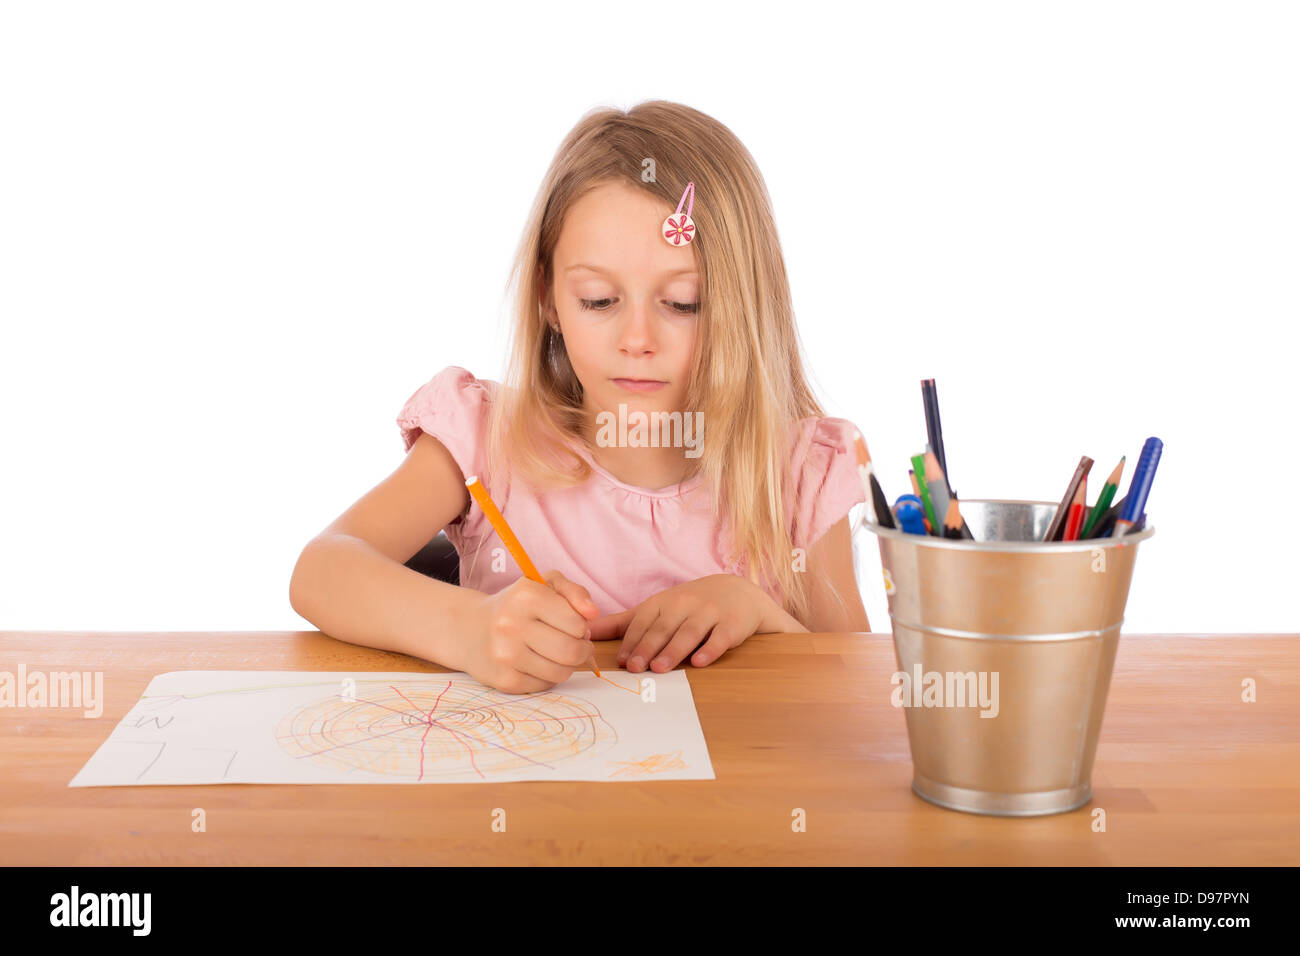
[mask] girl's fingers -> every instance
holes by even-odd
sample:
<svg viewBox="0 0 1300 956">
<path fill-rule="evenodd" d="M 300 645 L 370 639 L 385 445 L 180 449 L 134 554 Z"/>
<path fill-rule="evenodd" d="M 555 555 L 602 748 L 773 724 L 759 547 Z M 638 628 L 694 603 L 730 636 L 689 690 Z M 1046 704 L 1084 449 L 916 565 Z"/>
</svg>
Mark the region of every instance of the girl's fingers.
<svg viewBox="0 0 1300 956">
<path fill-rule="evenodd" d="M 711 632 L 707 641 L 691 656 L 690 661 L 693 666 L 704 667 L 716 660 L 725 652 L 743 641 L 748 635 L 741 636 L 730 626 L 720 623 Z"/>
<path fill-rule="evenodd" d="M 617 661 L 621 665 L 628 661 L 632 654 L 633 649 L 637 647 L 647 628 L 653 624 L 660 612 L 661 602 L 650 599 L 633 609 L 635 613 L 626 628 Z"/>
<path fill-rule="evenodd" d="M 576 639 L 583 639 L 589 627 L 588 621 L 575 610 L 567 599 L 550 588 L 536 586 L 539 590 L 536 601 L 530 609 L 535 617 L 556 630 L 567 634 Z"/>
<path fill-rule="evenodd" d="M 699 614 L 687 616 L 662 649 L 649 662 L 650 669 L 662 673 L 672 669 L 703 642 L 711 629 L 715 629 L 715 621 Z"/>
<path fill-rule="evenodd" d="M 601 615 L 599 611 L 587 590 L 574 582 L 567 579 L 559 571 L 552 571 L 544 576 L 553 589 L 568 601 L 575 610 L 586 619 L 593 620 Z"/>
<path fill-rule="evenodd" d="M 548 687 L 568 680 L 574 671 L 589 657 L 590 644 L 582 639 L 575 640 L 552 630 L 548 632 L 540 625 L 525 632 L 525 644 L 513 666 L 517 671 L 546 682 Z"/>
<path fill-rule="evenodd" d="M 558 629 L 552 626 L 544 620 L 536 620 L 526 624 L 522 631 L 523 643 L 527 648 L 555 664 L 572 669 L 579 668 L 591 658 L 592 648 L 590 641 L 580 636 L 574 636 L 572 632 Z M 556 680 L 566 680 L 568 674 Z M 546 675 L 536 674 L 541 677 Z M 565 609 L 572 613 L 571 609 Z"/>
<path fill-rule="evenodd" d="M 622 638 L 634 614 L 634 609 L 630 609 L 617 614 L 604 616 L 592 621 L 590 625 L 590 639 L 594 641 L 599 640 L 609 640 L 615 638 Z"/>
<path fill-rule="evenodd" d="M 525 673 L 515 671 L 503 682 L 499 682 L 494 686 L 503 693 L 514 694 L 530 694 L 548 690 L 553 686 L 555 682 L 544 681 Z"/>
<path fill-rule="evenodd" d="M 652 625 L 645 630 L 637 644 L 633 646 L 628 655 L 628 668 L 635 672 L 647 668 L 652 658 L 661 652 L 687 617 L 687 613 L 675 614 L 667 607 L 662 607 Z"/>
</svg>

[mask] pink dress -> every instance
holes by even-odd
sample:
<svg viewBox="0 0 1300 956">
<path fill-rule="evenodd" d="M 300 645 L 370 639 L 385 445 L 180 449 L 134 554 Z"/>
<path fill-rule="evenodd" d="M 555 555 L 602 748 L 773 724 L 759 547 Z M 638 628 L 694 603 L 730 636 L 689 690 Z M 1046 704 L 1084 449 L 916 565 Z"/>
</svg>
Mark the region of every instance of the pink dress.
<svg viewBox="0 0 1300 956">
<path fill-rule="evenodd" d="M 719 573 L 745 574 L 744 561 L 727 564 L 713 503 L 700 475 L 664 490 L 645 489 L 621 482 L 583 452 L 594 473 L 584 484 L 534 494 L 522 483 L 486 475 L 486 442 L 490 405 L 500 385 L 496 381 L 480 380 L 464 369 L 451 365 L 421 387 L 406 402 L 397 420 L 407 452 L 422 431 L 436 437 L 450 452 L 465 477 L 478 475 L 541 574 L 556 570 L 587 589 L 602 615 L 621 612 L 674 585 Z M 807 549 L 866 496 L 854 453 L 855 426 L 845 419 L 809 417 L 801 421 L 789 461 L 786 503 L 794 546 Z M 477 505 L 471 504 L 468 517 L 458 517 L 444 530 L 460 556 L 460 584 L 488 593 L 498 592 L 523 574 Z"/>
</svg>

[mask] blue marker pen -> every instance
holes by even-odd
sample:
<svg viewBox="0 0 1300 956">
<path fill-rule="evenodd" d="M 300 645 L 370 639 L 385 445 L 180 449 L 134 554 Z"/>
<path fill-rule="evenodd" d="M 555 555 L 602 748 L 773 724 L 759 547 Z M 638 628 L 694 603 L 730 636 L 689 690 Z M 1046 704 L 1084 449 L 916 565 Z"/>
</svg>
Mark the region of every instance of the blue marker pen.
<svg viewBox="0 0 1300 956">
<path fill-rule="evenodd" d="M 924 535 L 928 534 L 925 528 L 923 504 L 920 498 L 915 495 L 908 494 L 899 496 L 894 506 L 894 512 L 900 527 L 905 533 Z"/>
<path fill-rule="evenodd" d="M 1128 533 L 1131 528 L 1144 514 L 1146 504 L 1163 447 L 1162 441 L 1156 437 L 1149 437 L 1144 444 L 1127 493 L 1122 510 L 1116 521 L 1110 536 L 1120 537 Z"/>
</svg>

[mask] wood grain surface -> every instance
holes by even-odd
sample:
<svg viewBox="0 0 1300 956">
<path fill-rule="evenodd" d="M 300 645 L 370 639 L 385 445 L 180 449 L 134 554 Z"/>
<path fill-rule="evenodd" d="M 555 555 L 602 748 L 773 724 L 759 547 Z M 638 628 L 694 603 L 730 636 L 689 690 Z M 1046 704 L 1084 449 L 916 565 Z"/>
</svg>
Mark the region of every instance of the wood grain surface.
<svg viewBox="0 0 1300 956">
<path fill-rule="evenodd" d="M 68 788 L 68 783 L 159 672 L 188 669 L 442 671 L 425 661 L 337 641 L 314 632 L 152 633 L 0 632 L 0 669 L 104 671 L 103 715 L 89 720 L 77 709 L 0 707 L 0 864 L 77 865 L 879 864 L 890 865 L 1295 865 L 1300 862 L 1300 635 L 1122 635 L 1093 773 L 1094 800 L 1080 810 L 1046 817 L 996 818 L 941 809 L 914 796 L 904 714 L 888 701 L 895 657 L 888 633 L 757 635 L 707 668 L 686 668 L 717 779 L 712 781 L 544 782 L 417 785 L 247 785 Z M 597 643 L 599 666 L 613 670 L 618 643 Z M 207 832 L 191 832 L 191 812 L 206 810 Z M 1257 683 L 1257 703 L 1241 702 L 1244 678 Z M 1092 810 L 1106 810 L 1106 832 L 1094 832 Z M 493 810 L 506 812 L 506 832 L 492 832 Z M 806 812 L 806 832 L 792 832 L 792 812 Z"/>
</svg>

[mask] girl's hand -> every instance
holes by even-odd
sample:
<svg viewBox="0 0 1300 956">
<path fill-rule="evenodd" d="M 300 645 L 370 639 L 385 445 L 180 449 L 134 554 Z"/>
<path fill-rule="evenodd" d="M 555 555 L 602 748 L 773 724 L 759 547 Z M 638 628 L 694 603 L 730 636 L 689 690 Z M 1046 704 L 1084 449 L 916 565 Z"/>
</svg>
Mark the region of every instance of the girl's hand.
<svg viewBox="0 0 1300 956">
<path fill-rule="evenodd" d="M 518 694 L 537 692 L 564 681 L 589 660 L 592 651 L 588 621 L 600 615 L 587 590 L 555 571 L 545 574 L 548 586 L 522 577 L 495 594 L 486 595 L 472 607 L 467 624 L 467 645 L 462 662 L 463 669 L 477 680 L 507 693 Z"/>
<path fill-rule="evenodd" d="M 747 579 L 731 574 L 715 574 L 664 590 L 631 609 L 593 623 L 592 639 L 608 639 L 623 634 L 618 663 L 634 673 L 648 669 L 658 673 L 668 672 L 690 654 L 693 666 L 704 667 L 757 632 L 803 631 L 803 626 L 779 607 L 768 594 Z"/>
</svg>

